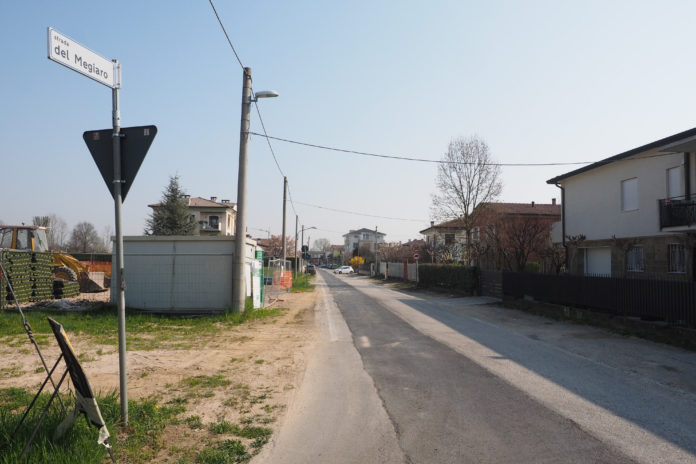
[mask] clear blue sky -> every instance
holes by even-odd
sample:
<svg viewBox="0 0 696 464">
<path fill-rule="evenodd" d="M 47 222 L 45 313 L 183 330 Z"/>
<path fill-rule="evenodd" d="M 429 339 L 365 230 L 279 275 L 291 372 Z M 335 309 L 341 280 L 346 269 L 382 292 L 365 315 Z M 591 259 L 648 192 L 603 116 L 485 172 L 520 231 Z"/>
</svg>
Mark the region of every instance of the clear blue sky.
<svg viewBox="0 0 696 464">
<path fill-rule="evenodd" d="M 215 5 L 245 66 L 252 67 L 255 90 L 276 89 L 281 97 L 259 102 L 269 135 L 361 151 L 440 159 L 452 137 L 476 134 L 487 141 L 497 162 L 593 162 L 696 125 L 694 88 L 696 67 L 693 57 L 695 2 L 665 1 L 508 2 L 422 1 L 283 2 L 215 0 Z M 106 57 L 123 63 L 122 126 L 156 124 L 160 130 L 124 203 L 124 230 L 127 235 L 141 235 L 150 204 L 159 200 L 170 175 L 179 174 L 184 189 L 193 196 L 236 199 L 242 72 L 207 1 L 126 1 L 3 2 L 0 18 L 2 53 L 0 69 L 0 219 L 7 223 L 30 222 L 32 216 L 56 213 L 71 226 L 89 220 L 101 231 L 113 222 L 113 202 L 80 136 L 87 130 L 111 126 L 111 90 L 47 59 L 46 27 L 52 27 Z M 430 195 L 434 193 L 435 165 L 369 158 L 272 142 L 280 167 L 287 176 L 300 224 L 320 228 L 305 234 L 339 243 L 347 229 L 378 226 L 390 241 L 413 239 L 429 224 Z M 253 137 L 250 147 L 248 225 L 253 236 L 281 233 L 282 177 L 263 138 Z M 504 167 L 502 202 L 547 202 L 561 194 L 545 181 L 574 167 Z M 334 212 L 308 205 L 413 220 L 399 221 Z M 288 205 L 288 233 L 294 233 L 295 211 Z M 262 132 L 255 113 L 251 130 Z"/>
</svg>

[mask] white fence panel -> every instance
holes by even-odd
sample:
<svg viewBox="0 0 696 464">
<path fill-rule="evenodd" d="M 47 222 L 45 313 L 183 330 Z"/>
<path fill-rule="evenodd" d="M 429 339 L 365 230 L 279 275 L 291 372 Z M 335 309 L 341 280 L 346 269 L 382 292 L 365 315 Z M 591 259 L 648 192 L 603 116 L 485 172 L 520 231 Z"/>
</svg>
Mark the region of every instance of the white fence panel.
<svg viewBox="0 0 696 464">
<path fill-rule="evenodd" d="M 408 266 L 408 279 L 409 281 L 418 282 L 418 275 L 417 270 L 418 272 L 417 264 L 415 263 L 410 263 L 406 266 Z"/>
<path fill-rule="evenodd" d="M 403 267 L 403 263 L 392 262 L 388 262 L 388 277 L 391 278 L 399 278 L 403 279 L 404 277 Z"/>
<path fill-rule="evenodd" d="M 124 237 L 124 276 L 126 283 L 126 307 L 154 311 L 191 312 L 202 312 L 221 311 L 231 306 L 232 273 L 235 242 L 234 237 L 168 236 Z M 254 256 L 255 242 L 247 239 L 246 259 L 249 264 Z M 250 272 L 245 275 L 246 280 L 250 280 Z"/>
</svg>

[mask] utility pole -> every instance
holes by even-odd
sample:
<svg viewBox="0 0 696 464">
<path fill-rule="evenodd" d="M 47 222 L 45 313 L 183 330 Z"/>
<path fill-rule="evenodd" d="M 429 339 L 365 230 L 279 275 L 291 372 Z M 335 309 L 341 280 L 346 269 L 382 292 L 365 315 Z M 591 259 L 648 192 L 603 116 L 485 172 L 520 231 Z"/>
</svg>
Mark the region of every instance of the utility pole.
<svg viewBox="0 0 696 464">
<path fill-rule="evenodd" d="M 301 250 L 303 249 L 304 241 L 304 233 L 305 227 L 306 226 L 302 225 L 301 240 Z M 304 253 L 302 250 L 301 254 L 302 252 L 301 262 L 300 260 L 301 265 L 299 269 L 303 269 L 304 259 Z"/>
<path fill-rule="evenodd" d="M 298 263 L 297 250 L 298 228 L 298 215 L 296 215 L 295 239 L 294 242 L 294 265 L 295 277 L 297 276 L 298 270 Z"/>
<path fill-rule="evenodd" d="M 286 254 L 287 250 L 286 235 L 286 207 L 287 181 L 287 177 L 284 176 L 283 197 L 282 234 L 282 256 L 283 258 L 282 269 L 285 270 Z"/>
<path fill-rule="evenodd" d="M 240 133 L 239 167 L 238 172 L 237 215 L 235 234 L 235 250 L 232 273 L 232 302 L 231 306 L 234 313 L 242 313 L 244 310 L 246 297 L 245 276 L 246 210 L 247 169 L 250 120 L 252 72 L 250 68 L 243 68 L 243 86 L 241 116 Z"/>
<path fill-rule="evenodd" d="M 374 253 L 374 264 L 375 270 L 374 268 L 375 275 L 379 274 L 379 265 L 377 249 L 377 245 L 378 235 L 377 236 L 378 231 L 377 224 L 375 227 L 375 232 Z"/>
</svg>

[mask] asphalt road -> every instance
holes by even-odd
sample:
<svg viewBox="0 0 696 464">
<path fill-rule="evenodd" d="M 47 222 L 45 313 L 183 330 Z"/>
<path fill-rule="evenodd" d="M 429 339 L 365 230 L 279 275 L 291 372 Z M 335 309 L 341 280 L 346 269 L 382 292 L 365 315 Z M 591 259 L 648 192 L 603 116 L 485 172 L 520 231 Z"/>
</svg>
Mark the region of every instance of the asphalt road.
<svg viewBox="0 0 696 464">
<path fill-rule="evenodd" d="M 307 376 L 280 432 L 258 462 L 349 462 L 477 463 L 696 462 L 696 360 L 694 354 L 585 327 L 553 323 L 540 318 L 492 306 L 482 299 L 451 298 L 394 291 L 357 276 L 337 276 L 321 271 L 317 281 L 322 300 L 316 311 L 324 334 L 307 369 Z"/>
</svg>

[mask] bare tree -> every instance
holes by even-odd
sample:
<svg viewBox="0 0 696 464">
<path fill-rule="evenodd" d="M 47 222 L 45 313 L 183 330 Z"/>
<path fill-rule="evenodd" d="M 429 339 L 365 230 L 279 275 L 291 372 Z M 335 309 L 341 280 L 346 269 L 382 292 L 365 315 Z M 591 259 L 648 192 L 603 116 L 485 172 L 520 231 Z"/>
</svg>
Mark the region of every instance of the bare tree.
<svg viewBox="0 0 696 464">
<path fill-rule="evenodd" d="M 519 272 L 523 271 L 527 262 L 531 256 L 540 256 L 548 245 L 550 234 L 551 221 L 546 220 L 541 220 L 535 217 L 516 217 L 503 220 L 499 226 L 505 237 L 506 245 L 505 254 L 508 267 Z"/>
<path fill-rule="evenodd" d="M 266 244 L 267 248 L 267 252 L 268 256 L 278 257 L 278 258 L 282 257 L 282 239 L 281 235 L 272 235 L 269 239 L 263 240 Z M 286 256 L 291 256 L 295 248 L 295 240 L 288 235 L 286 238 Z"/>
<path fill-rule="evenodd" d="M 66 245 L 67 229 L 67 225 L 64 220 L 59 217 L 55 214 L 51 214 L 46 216 L 34 216 L 32 219 L 32 224 L 36 226 L 48 227 L 47 235 L 48 245 L 51 250 L 59 250 Z"/>
<path fill-rule="evenodd" d="M 110 253 L 112 250 L 112 238 L 114 235 L 113 227 L 109 224 L 103 228 L 103 233 L 102 238 L 105 250 L 105 251 Z"/>
<path fill-rule="evenodd" d="M 438 193 L 432 195 L 431 215 L 435 219 L 444 221 L 458 218 L 462 219 L 462 227 L 466 233 L 466 259 L 470 259 L 471 251 L 471 233 L 476 224 L 478 212 L 477 208 L 480 204 L 493 201 L 498 198 L 502 190 L 501 171 L 500 166 L 495 164 L 492 158 L 487 144 L 475 135 L 467 138 L 461 137 L 451 141 L 439 167 L 436 182 Z"/>
<path fill-rule="evenodd" d="M 329 251 L 331 247 L 331 243 L 328 239 L 324 238 L 319 238 L 314 241 L 312 248 L 313 250 L 322 251 Z"/>
<path fill-rule="evenodd" d="M 99 252 L 103 251 L 103 244 L 101 238 L 92 224 L 88 222 L 80 222 L 73 228 L 68 246 L 69 250 L 73 252 L 80 252 L 84 253 Z"/>
<path fill-rule="evenodd" d="M 384 243 L 380 244 L 379 251 L 380 256 L 384 261 L 391 262 L 399 262 L 403 259 L 404 249 L 403 245 L 399 242 L 393 242 L 389 243 Z"/>
</svg>

